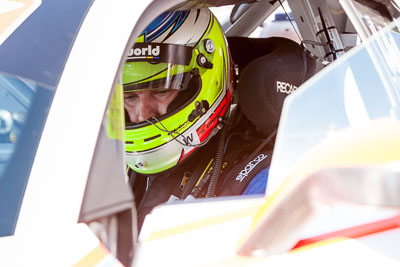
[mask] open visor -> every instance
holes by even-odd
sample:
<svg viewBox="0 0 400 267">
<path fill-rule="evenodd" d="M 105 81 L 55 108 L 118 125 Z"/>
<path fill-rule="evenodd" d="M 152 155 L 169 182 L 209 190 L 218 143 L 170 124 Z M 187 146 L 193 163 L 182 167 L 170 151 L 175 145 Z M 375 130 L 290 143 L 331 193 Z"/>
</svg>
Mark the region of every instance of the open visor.
<svg viewBox="0 0 400 267">
<path fill-rule="evenodd" d="M 187 89 L 189 82 L 193 76 L 193 66 L 191 66 L 193 48 L 189 46 L 157 43 L 136 43 L 129 52 L 123 71 L 123 78 L 124 92 L 151 90 L 166 90 L 170 89 L 183 90 Z"/>
<path fill-rule="evenodd" d="M 173 89 L 181 91 L 185 90 L 188 88 L 190 80 L 196 75 L 189 66 L 177 65 L 169 64 L 165 63 L 153 64 L 145 62 L 137 62 L 132 64 L 136 71 L 129 71 L 130 75 L 130 78 L 125 72 L 123 76 L 123 81 L 124 93 L 135 91 L 156 90 L 166 90 Z M 129 77 L 132 82 L 126 82 Z M 124 68 L 128 68 L 128 64 L 126 64 Z M 148 78 L 142 79 L 145 75 Z M 149 72 L 153 75 L 148 76 Z"/>
</svg>

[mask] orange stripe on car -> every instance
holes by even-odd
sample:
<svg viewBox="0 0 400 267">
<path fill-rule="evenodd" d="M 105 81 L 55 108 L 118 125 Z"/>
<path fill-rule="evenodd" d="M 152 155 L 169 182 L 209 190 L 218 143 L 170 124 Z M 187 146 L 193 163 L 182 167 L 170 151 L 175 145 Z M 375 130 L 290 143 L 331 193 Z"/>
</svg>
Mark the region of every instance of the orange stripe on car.
<svg viewBox="0 0 400 267">
<path fill-rule="evenodd" d="M 170 236 L 204 228 L 210 226 L 231 221 L 249 216 L 253 216 L 255 212 L 259 209 L 259 204 L 254 207 L 250 207 L 232 212 L 217 216 L 212 217 L 197 221 L 176 226 L 157 231 L 151 233 L 149 237 L 144 241 L 146 242 L 168 237 Z"/>
<path fill-rule="evenodd" d="M 110 254 L 110 253 L 104 245 L 100 243 L 99 246 L 98 246 L 83 258 L 77 263 L 72 266 L 75 267 L 83 267 L 94 266 L 101 261 L 107 256 Z"/>
</svg>

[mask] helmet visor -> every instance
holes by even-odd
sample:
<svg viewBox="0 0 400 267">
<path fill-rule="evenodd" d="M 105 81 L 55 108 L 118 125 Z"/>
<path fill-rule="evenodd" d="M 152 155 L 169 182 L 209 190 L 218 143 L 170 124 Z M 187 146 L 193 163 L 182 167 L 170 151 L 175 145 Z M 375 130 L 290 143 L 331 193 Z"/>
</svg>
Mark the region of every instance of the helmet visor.
<svg viewBox="0 0 400 267">
<path fill-rule="evenodd" d="M 125 108 L 129 121 L 127 121 L 127 126 L 134 126 L 129 123 L 139 124 L 153 117 L 161 119 L 165 118 L 175 113 L 176 111 L 185 106 L 199 93 L 201 86 L 201 80 L 198 69 L 196 68 L 191 71 L 169 75 L 162 78 L 135 83 L 126 83 L 123 85 L 124 91 L 124 98 Z M 187 66 L 160 63 L 154 65 L 158 65 L 162 64 L 170 67 L 168 73 L 172 73 L 179 71 L 186 70 Z"/>
<path fill-rule="evenodd" d="M 188 84 L 191 78 L 191 72 L 193 68 L 191 65 L 193 54 L 193 50 L 191 46 L 158 43 L 136 43 L 129 52 L 126 63 L 123 70 L 123 77 L 124 91 L 126 92 L 142 90 L 169 90 L 167 89 L 183 90 L 187 89 Z"/>
<path fill-rule="evenodd" d="M 131 64 L 127 63 L 124 68 L 123 82 L 124 86 L 124 92 L 151 90 L 168 90 L 172 89 L 181 91 L 186 90 L 193 75 L 189 66 L 179 65 L 168 63 L 160 63 L 154 64 L 146 62 L 136 62 Z"/>
<path fill-rule="evenodd" d="M 131 123 L 139 124 L 144 123 L 151 117 L 156 117 L 160 119 L 168 117 L 181 108 L 199 92 L 201 82 L 198 68 L 196 68 L 196 63 L 192 47 L 181 45 L 139 43 L 134 45 L 128 56 L 122 72 L 122 79 L 124 94 L 125 110 L 127 111 Z M 141 56 L 151 50 L 152 56 Z"/>
</svg>

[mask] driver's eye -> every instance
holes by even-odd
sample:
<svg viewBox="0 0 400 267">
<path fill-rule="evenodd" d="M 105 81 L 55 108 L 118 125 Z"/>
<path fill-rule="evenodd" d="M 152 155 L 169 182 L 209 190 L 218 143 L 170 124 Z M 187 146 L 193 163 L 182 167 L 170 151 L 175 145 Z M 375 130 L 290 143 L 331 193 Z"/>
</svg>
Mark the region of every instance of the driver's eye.
<svg viewBox="0 0 400 267">
<path fill-rule="evenodd" d="M 163 90 L 161 91 L 156 91 L 152 93 L 153 97 L 157 98 L 155 99 L 167 98 L 172 92 L 172 90 Z"/>
<path fill-rule="evenodd" d="M 172 90 L 164 90 L 160 91 L 157 91 L 152 94 L 159 95 L 163 95 L 168 93 Z"/>
<path fill-rule="evenodd" d="M 128 93 L 130 94 L 125 94 L 124 97 L 125 102 L 131 105 L 136 103 L 137 100 L 138 102 L 138 95 L 135 93 Z"/>
<path fill-rule="evenodd" d="M 129 95 L 125 96 L 125 99 L 132 100 L 130 99 L 135 99 L 139 96 L 135 95 Z"/>
</svg>

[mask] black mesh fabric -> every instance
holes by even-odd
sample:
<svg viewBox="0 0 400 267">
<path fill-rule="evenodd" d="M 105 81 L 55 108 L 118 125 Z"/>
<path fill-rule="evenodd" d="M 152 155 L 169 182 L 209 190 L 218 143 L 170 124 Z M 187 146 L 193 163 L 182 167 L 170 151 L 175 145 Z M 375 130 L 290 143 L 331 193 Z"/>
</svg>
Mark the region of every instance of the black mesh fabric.
<svg viewBox="0 0 400 267">
<path fill-rule="evenodd" d="M 315 73 L 316 69 L 316 65 L 315 61 L 306 55 L 302 47 L 295 42 L 285 38 L 276 37 L 260 39 L 254 39 L 239 37 L 230 38 L 230 43 L 232 50 L 233 59 L 239 66 L 241 70 L 238 87 L 238 98 L 239 104 L 245 116 L 257 127 L 267 133 L 275 129 L 278 125 L 283 104 L 285 98 L 292 90 L 299 86 Z"/>
</svg>

